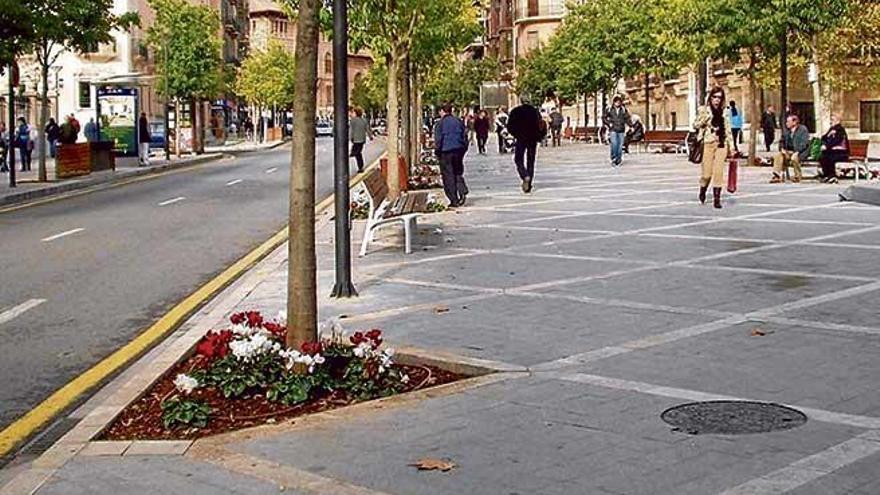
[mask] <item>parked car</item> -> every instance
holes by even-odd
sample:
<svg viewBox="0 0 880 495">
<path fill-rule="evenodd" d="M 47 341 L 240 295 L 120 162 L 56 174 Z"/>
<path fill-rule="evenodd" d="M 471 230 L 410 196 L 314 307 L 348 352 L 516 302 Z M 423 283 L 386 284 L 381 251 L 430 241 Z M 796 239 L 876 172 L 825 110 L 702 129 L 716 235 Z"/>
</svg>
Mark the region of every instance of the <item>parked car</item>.
<svg viewBox="0 0 880 495">
<path fill-rule="evenodd" d="M 327 121 L 318 121 L 316 124 L 316 137 L 329 136 L 333 136 L 333 127 L 331 122 Z"/>
<path fill-rule="evenodd" d="M 160 122 L 152 122 L 149 124 L 150 128 L 151 138 L 150 145 L 150 149 L 165 149 L 165 139 L 166 135 L 165 126 L 164 122 L 158 121 Z"/>
</svg>

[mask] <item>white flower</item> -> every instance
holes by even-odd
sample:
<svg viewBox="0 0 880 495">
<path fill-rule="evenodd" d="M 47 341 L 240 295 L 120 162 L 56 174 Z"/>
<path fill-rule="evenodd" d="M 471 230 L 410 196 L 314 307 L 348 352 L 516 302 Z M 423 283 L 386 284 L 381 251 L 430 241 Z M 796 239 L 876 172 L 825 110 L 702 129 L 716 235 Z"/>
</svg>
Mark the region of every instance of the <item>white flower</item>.
<svg viewBox="0 0 880 495">
<path fill-rule="evenodd" d="M 356 346 L 352 351 L 354 355 L 359 358 L 363 358 L 368 357 L 372 354 L 372 345 L 367 342 L 362 342 Z"/>
<path fill-rule="evenodd" d="M 322 323 L 319 334 L 322 341 L 332 344 L 341 344 L 345 341 L 344 329 L 338 318 L 334 317 L 326 320 Z"/>
<path fill-rule="evenodd" d="M 246 361 L 250 361 L 255 357 L 270 352 L 280 352 L 281 346 L 278 342 L 271 338 L 268 332 L 261 329 L 257 329 L 250 335 L 242 339 L 234 340 L 229 344 L 231 352 L 238 359 Z"/>
<path fill-rule="evenodd" d="M 176 389 L 180 392 L 185 394 L 189 394 L 197 388 L 198 388 L 199 384 L 197 379 L 188 375 L 182 373 L 177 375 L 173 383 Z"/>
<path fill-rule="evenodd" d="M 280 310 L 277 315 L 276 317 L 276 321 L 282 324 L 286 324 L 287 320 L 287 311 L 285 310 Z"/>
<path fill-rule="evenodd" d="M 404 384 L 408 383 L 410 379 L 408 375 L 407 374 L 403 374 L 400 379 L 401 383 L 405 383 Z"/>
<path fill-rule="evenodd" d="M 231 330 L 234 335 L 247 337 L 251 335 L 256 331 L 254 329 L 242 324 L 236 324 L 232 326 Z"/>
</svg>

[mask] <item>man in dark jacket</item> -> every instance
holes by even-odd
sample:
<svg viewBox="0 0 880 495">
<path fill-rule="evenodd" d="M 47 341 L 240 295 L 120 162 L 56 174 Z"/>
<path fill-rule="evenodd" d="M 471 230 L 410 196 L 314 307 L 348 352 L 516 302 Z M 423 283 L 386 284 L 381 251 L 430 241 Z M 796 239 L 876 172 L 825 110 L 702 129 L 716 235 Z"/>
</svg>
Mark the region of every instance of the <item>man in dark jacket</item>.
<svg viewBox="0 0 880 495">
<path fill-rule="evenodd" d="M 615 95 L 612 101 L 612 105 L 606 112 L 603 120 L 605 125 L 608 129 L 608 133 L 610 144 L 610 153 L 611 163 L 613 167 L 619 167 L 622 163 L 622 154 L 623 144 L 627 127 L 632 125 L 630 114 L 623 104 L 623 98 L 619 95 Z"/>
<path fill-rule="evenodd" d="M 145 113 L 142 112 L 139 119 L 138 126 L 138 134 L 139 150 L 138 148 L 139 162 L 139 166 L 149 166 L 149 150 L 151 139 L 151 135 L 148 121 Z"/>
<path fill-rule="evenodd" d="M 776 116 L 773 105 L 769 105 L 762 115 L 761 126 L 764 137 L 764 142 L 767 152 L 771 151 L 771 146 L 775 138 L 775 134 L 777 126 L 776 123 Z"/>
<path fill-rule="evenodd" d="M 54 118 L 50 118 L 48 123 L 45 128 L 45 134 L 49 147 L 50 157 L 55 159 L 56 153 L 57 145 L 61 135 L 61 130 Z"/>
<path fill-rule="evenodd" d="M 792 114 L 787 116 L 783 133 L 781 145 L 781 150 L 773 159 L 774 169 L 773 176 L 770 183 L 779 183 L 784 182 L 784 171 L 790 163 L 794 169 L 794 176 L 791 181 L 797 183 L 801 181 L 802 177 L 801 163 L 807 160 L 809 155 L 810 141 L 810 136 L 806 126 L 800 124 L 799 119 L 797 115 Z"/>
<path fill-rule="evenodd" d="M 550 118 L 550 129 L 552 133 L 552 145 L 555 147 L 561 146 L 562 126 L 563 128 L 564 119 L 563 115 L 554 107 L 551 111 L 549 116 Z"/>
<path fill-rule="evenodd" d="M 444 191 L 449 201 L 449 207 L 464 206 L 468 189 L 463 177 L 463 159 L 468 147 L 468 130 L 462 121 L 453 114 L 451 105 L 445 103 L 440 110 L 440 120 L 435 124 L 434 132 L 435 152 L 439 158 Z"/>
<path fill-rule="evenodd" d="M 528 98 L 521 98 L 522 103 L 511 111 L 508 118 L 507 128 L 516 140 L 514 160 L 522 182 L 521 186 L 524 193 L 531 192 L 534 173 L 537 143 L 543 140 L 546 134 L 541 114 L 535 107 L 531 105 Z"/>
</svg>

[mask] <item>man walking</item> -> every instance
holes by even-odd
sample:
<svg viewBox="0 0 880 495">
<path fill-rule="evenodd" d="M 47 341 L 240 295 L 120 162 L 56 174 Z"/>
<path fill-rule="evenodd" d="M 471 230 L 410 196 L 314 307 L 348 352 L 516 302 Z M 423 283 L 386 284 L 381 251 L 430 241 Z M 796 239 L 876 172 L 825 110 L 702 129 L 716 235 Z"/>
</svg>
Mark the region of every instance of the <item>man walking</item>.
<svg viewBox="0 0 880 495">
<path fill-rule="evenodd" d="M 542 117 L 538 109 L 531 105 L 528 97 L 521 97 L 521 104 L 512 110 L 509 116 L 507 124 L 508 130 L 516 139 L 514 160 L 516 164 L 517 170 L 522 182 L 521 186 L 524 193 L 531 192 L 533 183 L 537 143 L 545 139 L 546 129 L 542 132 Z"/>
<path fill-rule="evenodd" d="M 509 117 L 505 107 L 500 107 L 498 111 L 495 115 L 495 130 L 498 140 L 499 154 L 505 154 L 505 149 L 503 132 L 507 127 Z"/>
<path fill-rule="evenodd" d="M 17 145 L 20 151 L 21 163 L 20 172 L 31 171 L 31 161 L 33 146 L 33 142 L 31 139 L 31 128 L 23 117 L 19 117 L 18 122 L 19 126 L 17 130 L 16 137 Z"/>
<path fill-rule="evenodd" d="M 562 128 L 564 122 L 564 118 L 562 114 L 554 107 L 550 113 L 550 129 L 552 133 L 552 145 L 555 147 L 561 146 L 561 142 Z"/>
<path fill-rule="evenodd" d="M 800 123 L 797 115 L 792 114 L 787 116 L 783 132 L 780 152 L 775 156 L 773 161 L 774 169 L 773 176 L 769 183 L 780 183 L 784 182 L 784 170 L 787 169 L 789 163 L 794 167 L 794 175 L 792 182 L 797 183 L 801 181 L 802 177 L 801 162 L 808 160 L 810 139 L 808 128 Z"/>
<path fill-rule="evenodd" d="M 85 136 L 88 142 L 95 142 L 99 141 L 99 133 L 97 125 L 94 120 L 94 118 L 90 118 L 89 122 L 86 125 L 84 131 Z"/>
<path fill-rule="evenodd" d="M 148 121 L 145 112 L 141 112 L 138 124 L 138 142 L 139 146 L 138 150 L 139 162 L 139 166 L 149 166 L 149 150 L 151 139 L 151 135 Z"/>
<path fill-rule="evenodd" d="M 49 148 L 50 157 L 55 159 L 57 150 L 57 145 L 60 138 L 61 130 L 54 118 L 50 118 L 48 123 L 45 128 L 45 133 Z"/>
<path fill-rule="evenodd" d="M 363 110 L 359 107 L 354 106 L 350 110 L 350 120 L 349 124 L 350 132 L 350 139 L 352 143 L 351 151 L 349 156 L 355 158 L 358 173 L 362 173 L 364 169 L 363 149 L 368 137 L 371 141 L 373 138 L 372 130 L 367 120 L 363 118 Z"/>
<path fill-rule="evenodd" d="M 612 167 L 620 167 L 622 163 L 622 149 L 627 125 L 632 125 L 630 115 L 623 103 L 623 98 L 619 95 L 615 95 L 613 99 L 611 108 L 608 109 L 603 120 L 606 127 L 608 127 L 608 133 L 610 144 L 610 155 Z"/>
<path fill-rule="evenodd" d="M 463 159 L 468 147 L 468 133 L 467 128 L 462 121 L 453 114 L 451 105 L 445 103 L 440 110 L 440 119 L 434 129 L 435 152 L 439 158 L 444 191 L 449 201 L 449 207 L 463 206 L 468 193 L 468 189 L 463 177 Z"/>
<path fill-rule="evenodd" d="M 761 125 L 764 137 L 764 142 L 767 152 L 771 151 L 771 146 L 775 139 L 775 134 L 777 126 L 776 121 L 776 116 L 773 105 L 769 105 L 762 114 Z"/>
</svg>

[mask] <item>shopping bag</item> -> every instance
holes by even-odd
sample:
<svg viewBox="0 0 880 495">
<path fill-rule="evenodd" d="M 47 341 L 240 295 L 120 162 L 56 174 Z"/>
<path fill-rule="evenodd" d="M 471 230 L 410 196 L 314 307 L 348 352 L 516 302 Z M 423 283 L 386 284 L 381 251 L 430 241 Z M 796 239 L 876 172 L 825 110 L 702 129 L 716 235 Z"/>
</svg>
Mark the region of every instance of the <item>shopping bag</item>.
<svg viewBox="0 0 880 495">
<path fill-rule="evenodd" d="M 728 193 L 735 193 L 737 189 L 737 176 L 738 168 L 736 159 L 731 159 L 729 162 L 727 189 Z"/>
</svg>

